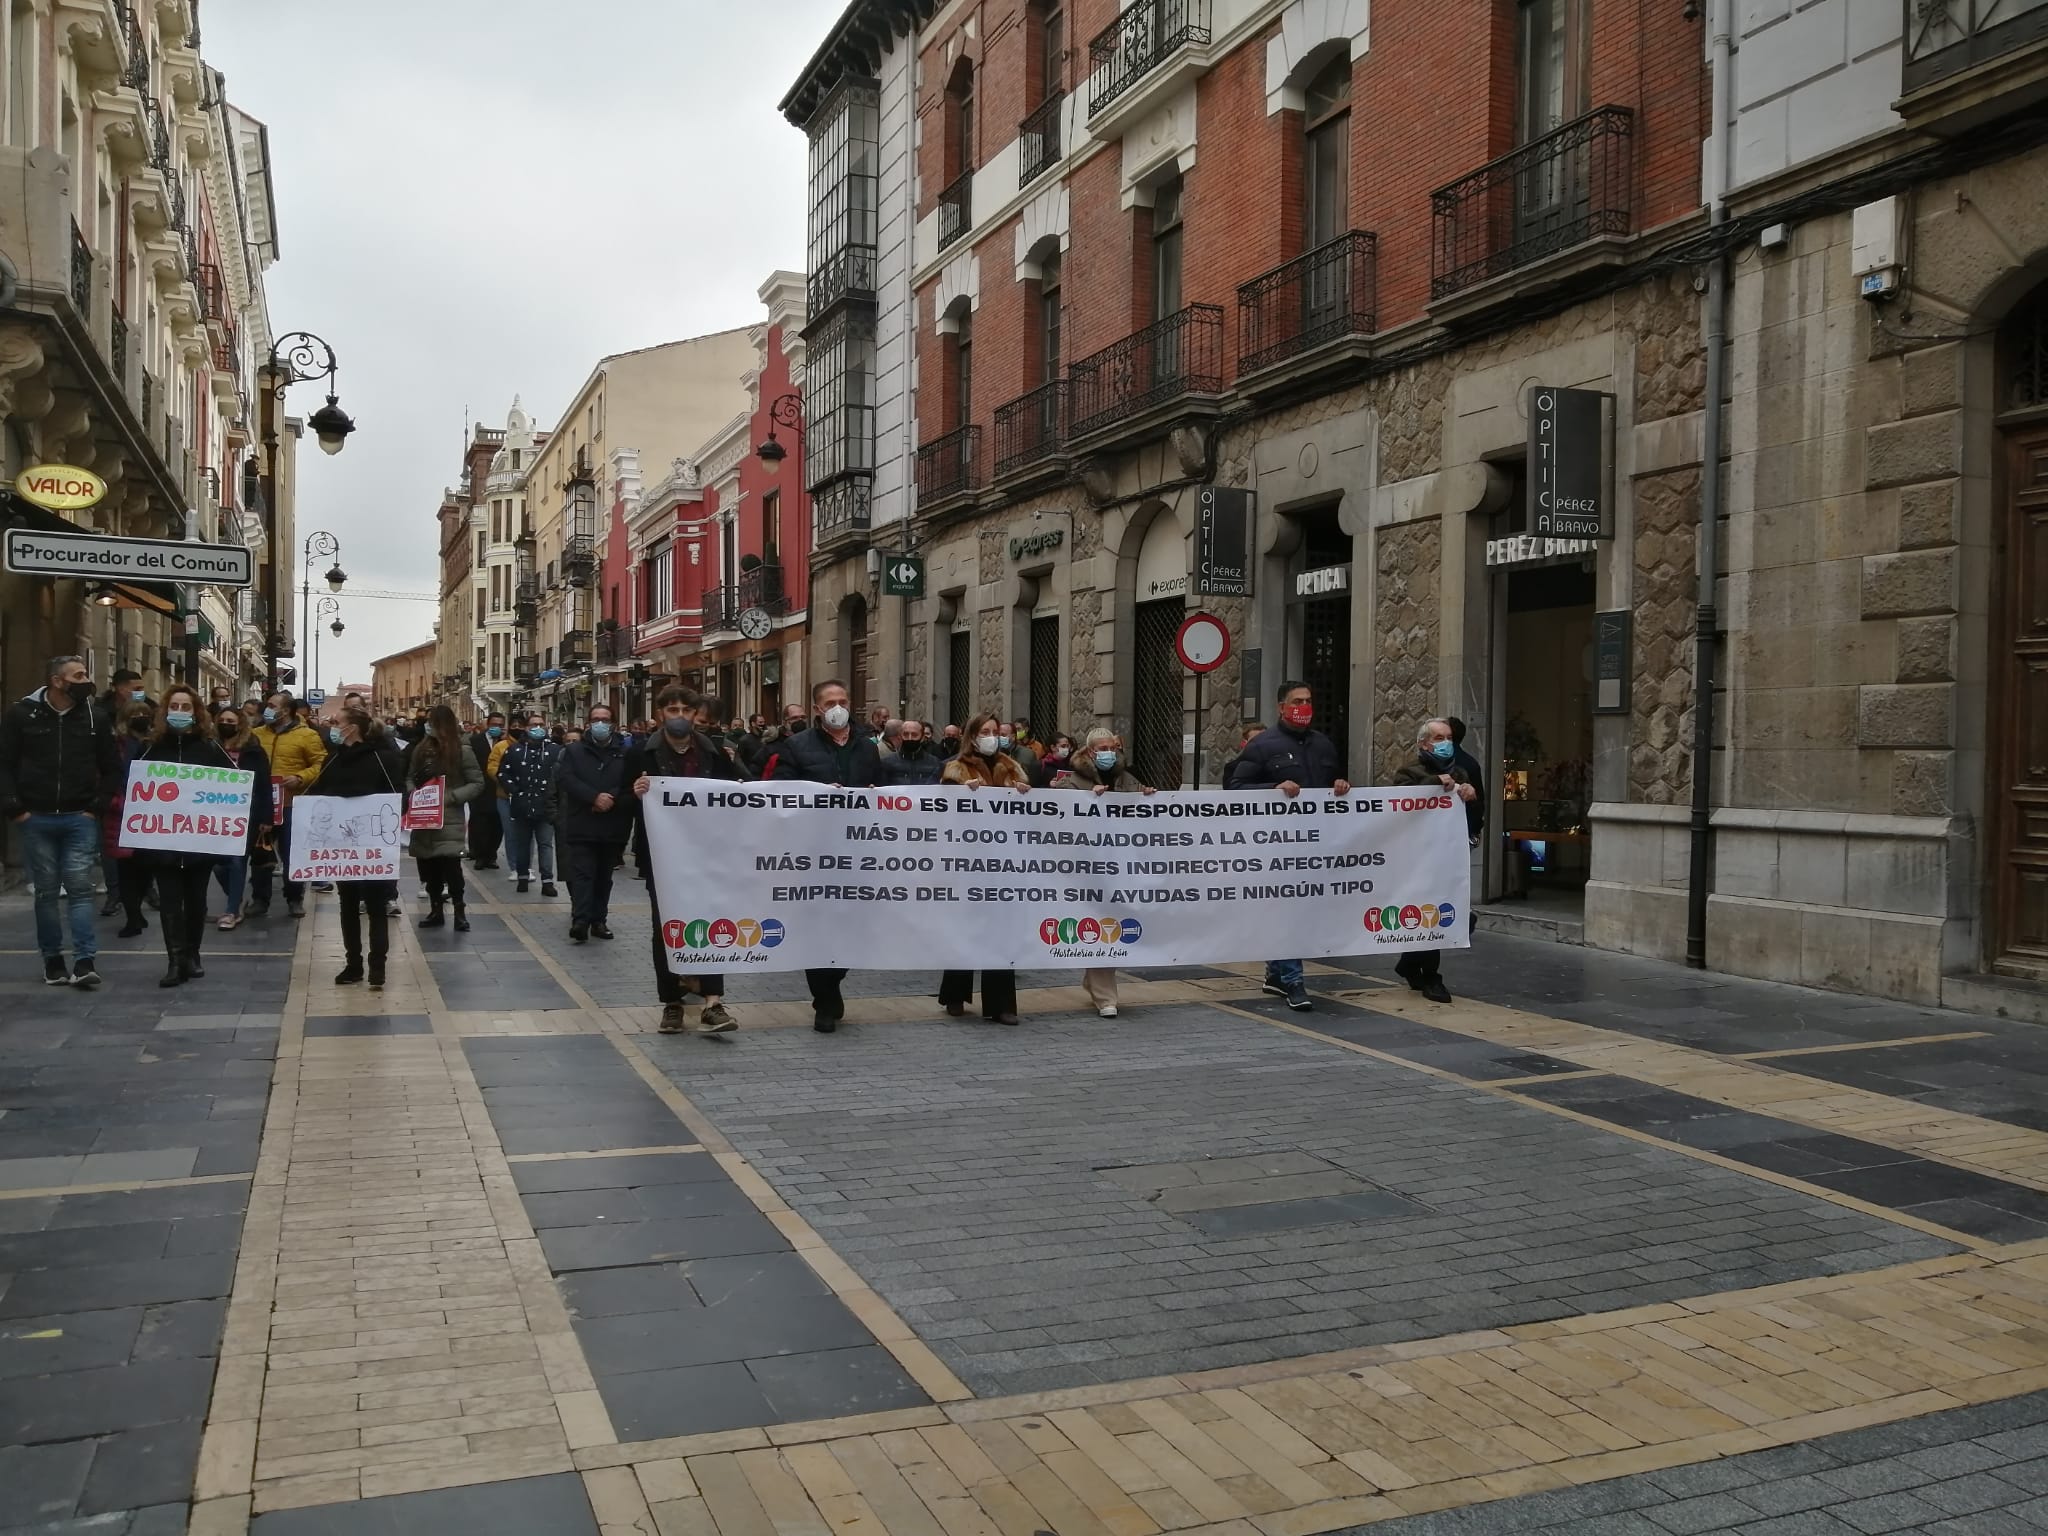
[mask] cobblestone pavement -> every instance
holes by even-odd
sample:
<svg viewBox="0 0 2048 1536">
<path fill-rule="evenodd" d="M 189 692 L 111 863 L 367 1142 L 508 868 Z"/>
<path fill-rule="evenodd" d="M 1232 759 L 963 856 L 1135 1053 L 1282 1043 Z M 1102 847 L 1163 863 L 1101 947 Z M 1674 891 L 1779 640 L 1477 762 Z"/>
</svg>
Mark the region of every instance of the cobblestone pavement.
<svg viewBox="0 0 2048 1536">
<path fill-rule="evenodd" d="M 1260 997 L 1250 965 L 1128 974 L 1119 1021 L 1095 1019 L 1070 972 L 1023 973 L 1024 1028 L 946 1020 L 924 976 L 855 975 L 841 1033 L 814 1035 L 800 976 L 733 977 L 736 1037 L 655 1035 L 643 892 L 621 880 L 610 942 L 570 943 L 564 906 L 474 875 L 472 932 L 401 930 L 387 989 L 337 988 L 332 901 L 209 939 L 207 979 L 160 992 L 155 934 L 106 942 L 99 993 L 42 988 L 32 953 L 0 953 L 0 1531 L 306 1536 L 465 1531 L 741 1536 L 1151 1536 L 1163 1530 L 1286 1536 L 1341 1530 L 1799 1533 L 2048 1530 L 2048 1035 L 2006 1022 L 1742 982 L 1592 952 L 1497 939 L 1446 964 L 1457 1003 L 1423 1003 L 1371 962 L 1311 966 L 1318 1010 L 1295 1016 Z M 0 935 L 30 931 L 20 898 L 0 900 Z"/>
</svg>

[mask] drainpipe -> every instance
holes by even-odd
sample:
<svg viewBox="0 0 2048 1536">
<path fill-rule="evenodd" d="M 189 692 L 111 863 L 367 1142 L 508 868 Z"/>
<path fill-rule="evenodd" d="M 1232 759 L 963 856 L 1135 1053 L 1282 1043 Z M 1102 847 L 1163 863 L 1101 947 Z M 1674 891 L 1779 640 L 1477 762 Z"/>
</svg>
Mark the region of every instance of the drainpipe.
<svg viewBox="0 0 2048 1536">
<path fill-rule="evenodd" d="M 1719 626 L 1716 593 L 1718 570 L 1718 519 L 1723 500 L 1724 397 L 1725 393 L 1728 253 L 1718 249 L 1711 259 L 1706 278 L 1704 327 L 1705 387 L 1699 526 L 1695 666 L 1695 723 L 1692 770 L 1686 965 L 1704 969 L 1711 854 L 1711 758 L 1713 742 L 1714 669 Z M 1727 192 L 1733 145 L 1732 99 L 1733 81 L 1732 0 L 1709 0 L 1709 15 L 1714 149 L 1705 166 L 1711 225 L 1719 227 L 1727 220 Z"/>
</svg>

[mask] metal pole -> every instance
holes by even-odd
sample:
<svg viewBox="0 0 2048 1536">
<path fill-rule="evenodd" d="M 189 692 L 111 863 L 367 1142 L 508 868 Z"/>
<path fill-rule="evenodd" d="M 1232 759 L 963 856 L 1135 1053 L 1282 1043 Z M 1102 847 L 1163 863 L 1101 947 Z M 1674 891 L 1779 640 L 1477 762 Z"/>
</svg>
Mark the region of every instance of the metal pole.
<svg viewBox="0 0 2048 1536">
<path fill-rule="evenodd" d="M 276 423 L 275 368 L 267 366 L 259 370 L 260 432 L 265 451 L 262 487 L 266 558 L 263 566 L 261 595 L 266 698 L 278 690 L 277 646 L 278 630 L 277 594 L 279 557 L 276 504 L 276 465 L 278 442 Z"/>
<path fill-rule="evenodd" d="M 1197 672 L 1195 676 L 1195 726 L 1191 789 L 1201 789 L 1203 720 L 1204 710 L 1204 691 L 1205 673 Z"/>
<path fill-rule="evenodd" d="M 317 631 L 311 622 L 310 571 L 310 550 L 302 550 L 301 641 L 299 652 L 303 669 L 308 660 L 313 661 L 313 674 L 300 679 L 299 695 L 303 698 L 308 689 L 317 685 Z"/>
</svg>

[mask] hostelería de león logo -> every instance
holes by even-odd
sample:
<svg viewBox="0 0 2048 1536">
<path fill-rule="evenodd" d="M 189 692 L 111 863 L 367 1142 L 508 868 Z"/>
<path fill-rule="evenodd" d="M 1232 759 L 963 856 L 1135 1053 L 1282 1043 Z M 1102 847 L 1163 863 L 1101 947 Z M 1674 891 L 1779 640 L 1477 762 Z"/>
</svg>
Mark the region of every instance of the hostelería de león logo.
<svg viewBox="0 0 2048 1536">
<path fill-rule="evenodd" d="M 664 924 L 663 935 L 666 946 L 673 950 L 711 950 L 715 951 L 773 949 L 782 943 L 786 935 L 784 925 L 778 918 L 720 918 L 715 919 L 669 920 Z"/>
<path fill-rule="evenodd" d="M 1367 908 L 1363 915 L 1363 924 L 1368 931 L 1393 938 L 1397 942 L 1422 942 L 1455 928 L 1458 915 L 1453 903 L 1443 902 Z"/>
<path fill-rule="evenodd" d="M 1127 953 L 1142 937 L 1142 924 L 1135 918 L 1110 916 L 1046 917 L 1039 925 L 1039 939 L 1056 953 L 1097 949 L 1105 953 Z"/>
</svg>

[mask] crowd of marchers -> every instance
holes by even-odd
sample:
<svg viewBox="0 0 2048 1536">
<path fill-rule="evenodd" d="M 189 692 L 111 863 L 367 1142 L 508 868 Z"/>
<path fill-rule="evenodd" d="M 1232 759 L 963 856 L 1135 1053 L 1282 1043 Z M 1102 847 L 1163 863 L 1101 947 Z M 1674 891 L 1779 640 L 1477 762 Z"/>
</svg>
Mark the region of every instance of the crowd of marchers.
<svg viewBox="0 0 2048 1536">
<path fill-rule="evenodd" d="M 173 686 L 151 699 L 137 674 L 119 671 L 102 692 L 80 656 L 52 660 L 45 684 L 0 713 L 0 815 L 17 822 L 47 984 L 99 986 L 97 921 L 121 916 L 123 938 L 144 932 L 154 909 L 167 958 L 164 988 L 203 978 L 202 935 L 268 917 L 279 886 L 289 918 L 303 918 L 310 893 L 336 896 L 346 960 L 334 984 L 384 986 L 391 920 L 401 911 L 396 880 L 348 880 L 310 888 L 287 879 L 292 821 L 310 799 L 392 794 L 426 805 L 429 785 L 440 795 L 438 825 L 415 825 L 408 842 L 427 905 L 417 926 L 469 931 L 466 873 L 505 869 L 518 891 L 558 897 L 558 873 L 568 887 L 570 941 L 609 940 L 612 881 L 631 851 L 652 912 L 650 954 L 664 1034 L 691 1030 L 688 1002 L 701 1002 L 697 1031 L 723 1035 L 738 1028 L 715 970 L 681 977 L 670 970 L 640 802 L 659 776 L 804 782 L 852 788 L 941 784 L 997 792 L 1160 793 L 1133 774 L 1121 734 L 1103 726 L 1076 736 L 987 712 L 936 729 L 876 706 L 857 722 L 843 681 L 822 681 L 779 722 L 731 717 L 722 701 L 676 684 L 661 690 L 653 717 L 622 723 L 601 703 L 570 724 L 537 712 L 462 722 L 447 705 L 383 720 L 354 692 L 322 718 L 289 691 L 235 701 L 229 689 Z M 132 763 L 144 759 L 251 771 L 253 791 L 246 848 L 234 856 L 121 847 L 120 811 Z M 1277 723 L 1249 725 L 1222 778 L 1225 789 L 1297 795 L 1305 788 L 1350 794 L 1335 743 L 1315 726 L 1316 700 L 1309 685 L 1289 679 L 1276 691 Z M 1421 723 L 1413 752 L 1386 779 L 1393 785 L 1438 785 L 1464 801 L 1471 839 L 1478 841 L 1486 805 L 1479 763 L 1462 749 L 1463 723 L 1445 717 Z M 844 1016 L 843 969 L 806 970 L 815 1031 L 834 1034 Z M 1015 971 L 979 972 L 980 1017 L 1001 1025 L 1019 1024 Z M 1407 951 L 1395 967 L 1409 986 L 1435 1001 L 1449 1001 L 1438 949 Z M 1314 1007 L 1298 958 L 1268 961 L 1263 989 L 1299 1012 Z M 964 1018 L 977 993 L 975 971 L 945 971 L 937 998 L 947 1015 Z M 1082 984 L 1099 1017 L 1118 1016 L 1116 970 L 1086 969 Z"/>
</svg>

